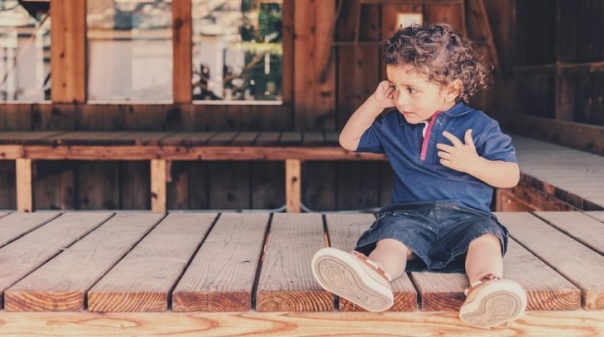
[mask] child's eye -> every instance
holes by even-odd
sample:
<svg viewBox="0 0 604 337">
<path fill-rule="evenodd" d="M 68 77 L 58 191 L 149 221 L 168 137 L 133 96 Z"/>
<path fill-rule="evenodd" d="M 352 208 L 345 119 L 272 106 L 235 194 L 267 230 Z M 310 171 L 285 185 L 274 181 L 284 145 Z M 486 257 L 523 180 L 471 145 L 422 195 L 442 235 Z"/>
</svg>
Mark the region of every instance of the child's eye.
<svg viewBox="0 0 604 337">
<path fill-rule="evenodd" d="M 413 94 L 417 92 L 416 90 L 412 88 L 409 88 L 407 89 L 410 94 Z"/>
</svg>

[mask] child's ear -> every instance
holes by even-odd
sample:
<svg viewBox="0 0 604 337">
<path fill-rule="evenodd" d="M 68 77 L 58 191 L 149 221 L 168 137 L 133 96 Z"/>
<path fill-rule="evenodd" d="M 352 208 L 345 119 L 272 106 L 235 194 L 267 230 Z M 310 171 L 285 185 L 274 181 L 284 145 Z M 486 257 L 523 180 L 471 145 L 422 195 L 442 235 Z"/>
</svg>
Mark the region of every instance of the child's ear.
<svg viewBox="0 0 604 337">
<path fill-rule="evenodd" d="M 463 90 L 463 86 L 462 82 L 458 79 L 457 79 L 447 85 L 444 90 L 444 96 L 446 101 L 449 102 L 454 102 L 457 98 L 457 97 L 461 96 Z"/>
</svg>

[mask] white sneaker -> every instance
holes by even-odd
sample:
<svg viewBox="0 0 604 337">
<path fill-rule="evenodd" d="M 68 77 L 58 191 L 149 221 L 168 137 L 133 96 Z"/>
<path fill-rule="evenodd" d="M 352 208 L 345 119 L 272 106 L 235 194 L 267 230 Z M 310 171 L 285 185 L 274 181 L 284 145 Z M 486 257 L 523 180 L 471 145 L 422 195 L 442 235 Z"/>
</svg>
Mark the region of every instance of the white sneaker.
<svg viewBox="0 0 604 337">
<path fill-rule="evenodd" d="M 374 262 L 370 260 L 364 255 L 355 251 L 351 253 L 328 247 L 321 249 L 314 254 L 312 261 L 312 271 L 313 275 L 322 288 L 355 304 L 371 312 L 380 312 L 389 309 L 394 303 L 393 294 L 390 283 L 391 279 L 387 273 Z"/>
</svg>

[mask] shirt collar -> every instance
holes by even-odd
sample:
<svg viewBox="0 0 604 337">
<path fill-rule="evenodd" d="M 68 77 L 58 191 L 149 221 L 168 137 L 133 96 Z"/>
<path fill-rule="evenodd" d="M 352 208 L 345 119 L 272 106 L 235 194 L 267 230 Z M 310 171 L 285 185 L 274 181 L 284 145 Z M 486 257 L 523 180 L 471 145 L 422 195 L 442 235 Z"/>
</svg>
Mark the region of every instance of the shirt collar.
<svg viewBox="0 0 604 337">
<path fill-rule="evenodd" d="M 466 105 L 464 102 L 460 101 L 461 102 L 456 103 L 453 107 L 448 110 L 441 112 L 444 114 L 450 117 L 456 117 L 461 116 L 466 114 L 472 110 L 472 108 Z"/>
<path fill-rule="evenodd" d="M 441 114 L 447 115 L 449 117 L 456 117 L 464 115 L 468 113 L 473 110 L 473 109 L 461 101 L 457 103 L 454 106 L 447 110 L 440 113 Z M 397 114 L 399 119 L 400 117 L 400 123 L 398 124 L 402 125 L 409 124 L 404 117 L 404 116 L 397 111 L 396 116 Z"/>
</svg>

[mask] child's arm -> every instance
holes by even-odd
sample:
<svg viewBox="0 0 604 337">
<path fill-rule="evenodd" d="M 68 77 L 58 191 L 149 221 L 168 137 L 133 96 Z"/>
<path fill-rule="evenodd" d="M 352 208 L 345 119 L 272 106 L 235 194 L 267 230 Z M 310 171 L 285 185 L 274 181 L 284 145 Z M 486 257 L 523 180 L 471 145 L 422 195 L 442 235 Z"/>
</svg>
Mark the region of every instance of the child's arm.
<svg viewBox="0 0 604 337">
<path fill-rule="evenodd" d="M 377 116 L 386 108 L 394 106 L 394 89 L 388 81 L 381 81 L 375 91 L 361 106 L 357 108 L 344 127 L 339 137 L 339 144 L 345 149 L 351 151 L 355 151 L 358 147 L 361 138 L 363 134 L 372 124 Z"/>
<path fill-rule="evenodd" d="M 494 161 L 483 158 L 478 155 L 472 138 L 472 130 L 467 130 L 465 134 L 465 145 L 453 135 L 448 132 L 444 132 L 443 135 L 452 142 L 453 145 L 437 144 L 438 152 L 441 164 L 455 170 L 467 173 L 494 187 L 503 188 L 508 188 L 516 186 L 520 177 L 519 167 L 516 163 L 500 161 Z"/>
</svg>

